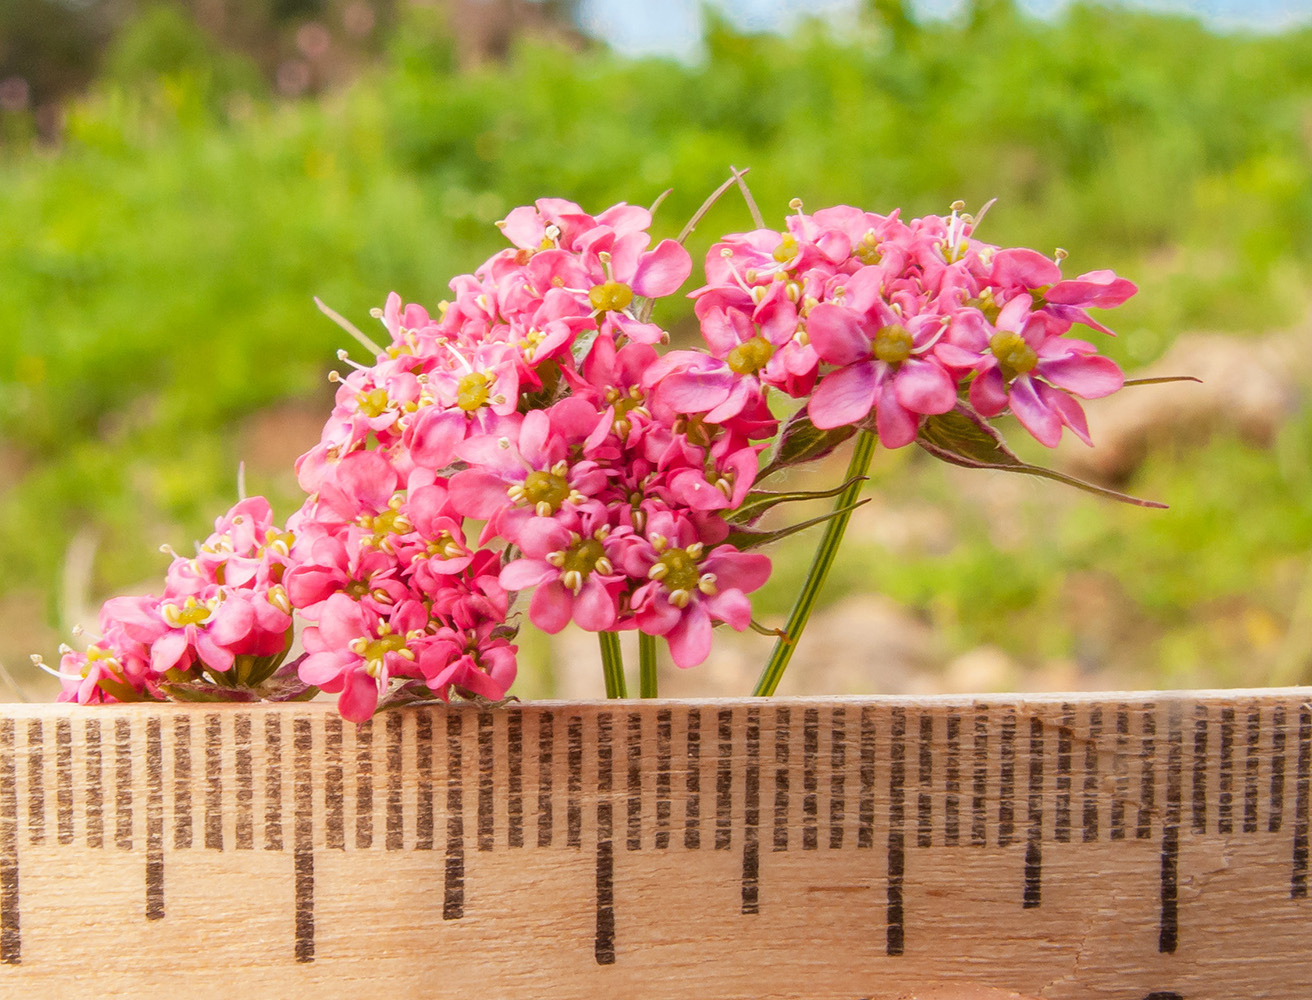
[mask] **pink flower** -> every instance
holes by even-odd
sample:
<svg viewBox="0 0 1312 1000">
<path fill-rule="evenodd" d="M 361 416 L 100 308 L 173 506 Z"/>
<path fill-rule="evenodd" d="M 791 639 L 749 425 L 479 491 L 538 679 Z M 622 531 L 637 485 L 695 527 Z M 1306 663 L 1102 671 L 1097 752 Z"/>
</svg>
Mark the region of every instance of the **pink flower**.
<svg viewBox="0 0 1312 1000">
<path fill-rule="evenodd" d="M 666 636 L 674 663 L 682 668 L 700 664 L 710 653 L 713 621 L 722 621 L 741 632 L 750 626 L 751 610 L 746 594 L 758 589 L 770 575 L 770 561 L 764 555 L 740 552 L 730 544 L 711 546 L 701 539 L 692 521 L 668 511 L 656 510 L 648 514 L 644 533 L 631 536 L 624 547 L 623 568 L 630 578 L 641 581 L 630 601 L 639 628 L 648 634 Z"/>
</svg>

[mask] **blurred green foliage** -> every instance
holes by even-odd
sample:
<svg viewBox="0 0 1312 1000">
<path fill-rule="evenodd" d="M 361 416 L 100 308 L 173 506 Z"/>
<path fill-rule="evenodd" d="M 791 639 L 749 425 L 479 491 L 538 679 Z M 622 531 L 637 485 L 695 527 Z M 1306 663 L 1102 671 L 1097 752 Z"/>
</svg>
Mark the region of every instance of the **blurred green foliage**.
<svg viewBox="0 0 1312 1000">
<path fill-rule="evenodd" d="M 1021 20 L 1005 3 L 968 22 L 914 26 L 884 1 L 842 39 L 811 23 L 790 38 L 742 35 L 714 22 L 697 66 L 524 44 L 508 63 L 457 75 L 450 37 L 428 7 L 410 8 L 381 63 L 348 88 L 309 103 L 272 100 L 249 65 L 216 49 L 181 15 L 156 8 L 118 39 L 92 92 L 69 107 L 59 149 L 34 146 L 15 114 L 0 119 L 0 591 L 39 588 L 55 618 L 58 571 L 71 536 L 88 527 L 102 540 L 95 589 L 106 593 L 160 573 L 154 544 L 200 536 L 230 499 L 250 417 L 290 398 L 326 416 L 331 395 L 324 377 L 345 337 L 312 307 L 316 294 L 363 326 L 389 290 L 432 305 L 449 280 L 501 245 L 494 221 L 538 196 L 568 196 L 594 211 L 621 199 L 645 204 L 672 186 L 657 221 L 658 236 L 673 235 L 732 165 L 746 167 L 757 202 L 776 225 L 794 196 L 813 208 L 842 201 L 914 215 L 998 198 L 982 235 L 995 243 L 1069 248 L 1071 273 L 1108 266 L 1139 281 L 1142 293 L 1113 317 L 1121 336 L 1105 349 L 1130 368 L 1154 359 L 1186 328 L 1256 331 L 1290 325 L 1305 315 L 1312 290 L 1312 30 L 1262 38 L 1211 35 L 1192 20 L 1075 5 L 1054 23 Z M 1241 680 L 1247 648 L 1208 633 L 1209 611 L 1232 599 L 1287 622 L 1312 540 L 1307 467 L 1312 428 L 1303 412 L 1269 451 L 1231 440 L 1150 463 L 1136 489 L 1174 503 L 1168 515 L 1077 499 L 1056 520 L 1042 503 L 1016 513 L 1038 544 L 1001 548 L 950 478 L 914 456 L 891 456 L 877 483 L 891 494 L 956 505 L 965 525 L 952 550 L 910 559 L 875 550 L 839 571 L 842 584 L 880 587 L 938 619 L 961 647 L 992 641 L 1019 656 L 1107 656 L 1063 605 L 1063 581 L 1077 573 L 1105 574 L 1134 615 L 1143 663 L 1179 673 L 1206 651 L 1218 679 Z M 714 233 L 751 227 L 740 200 L 725 198 L 689 242 L 697 259 Z M 248 488 L 273 495 L 284 514 L 298 501 L 289 470 L 251 469 Z M 796 558 L 787 549 L 764 604 L 780 610 Z M 657 318 L 687 333 L 688 307 L 674 302 Z"/>
</svg>

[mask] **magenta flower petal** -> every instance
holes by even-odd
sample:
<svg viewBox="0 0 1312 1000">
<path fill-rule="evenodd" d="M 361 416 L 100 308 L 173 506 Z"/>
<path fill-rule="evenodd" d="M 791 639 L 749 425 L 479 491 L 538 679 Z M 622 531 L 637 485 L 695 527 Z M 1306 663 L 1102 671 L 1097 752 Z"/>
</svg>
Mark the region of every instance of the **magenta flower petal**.
<svg viewBox="0 0 1312 1000">
<path fill-rule="evenodd" d="M 1020 376 L 1013 382 L 1010 395 L 1010 403 L 1012 411 L 1020 422 L 1032 436 L 1048 447 L 1055 447 L 1060 441 L 1062 425 L 1059 415 L 1043 402 L 1029 376 Z"/>
<path fill-rule="evenodd" d="M 914 358 L 908 358 L 900 367 L 893 380 L 897 400 L 907 409 L 918 414 L 940 414 L 951 410 L 957 402 L 956 383 L 945 370 L 933 361 Z"/>
<path fill-rule="evenodd" d="M 699 602 L 694 602 L 685 609 L 679 621 L 666 635 L 672 659 L 677 667 L 684 668 L 695 666 L 703 662 L 709 654 L 712 642 L 712 626 L 709 614 Z"/>
<path fill-rule="evenodd" d="M 849 365 L 869 358 L 871 351 L 869 335 L 865 332 L 866 326 L 861 315 L 849 309 L 825 302 L 811 310 L 807 320 L 807 332 L 812 344 L 822 360 L 839 365 Z"/>
<path fill-rule="evenodd" d="M 573 609 L 573 595 L 561 585 L 558 579 L 544 584 L 535 591 L 530 603 L 529 616 L 535 625 L 550 634 L 557 634 L 569 623 Z"/>
<path fill-rule="evenodd" d="M 158 674 L 163 674 L 179 664 L 186 654 L 190 645 L 185 633 L 179 629 L 165 634 L 153 642 L 151 649 L 151 670 Z"/>
<path fill-rule="evenodd" d="M 1036 288 L 1061 282 L 1061 271 L 1052 260 L 1031 249 L 1018 248 L 999 251 L 994 257 L 991 282 L 1004 287 L 1015 287 Z"/>
<path fill-rule="evenodd" d="M 499 578 L 500 585 L 508 590 L 525 590 L 542 584 L 558 576 L 560 572 L 557 568 L 542 560 L 536 559 L 517 559 L 505 566 L 501 571 Z"/>
<path fill-rule="evenodd" d="M 574 599 L 573 617 L 577 624 L 588 631 L 597 632 L 608 630 L 614 625 L 617 611 L 615 603 L 601 582 L 594 576 L 589 576 Z"/>
<path fill-rule="evenodd" d="M 876 429 L 881 444 L 888 448 L 896 448 L 911 444 L 915 440 L 919 427 L 919 417 L 907 409 L 898 401 L 894 383 L 886 380 L 880 388 L 876 409 Z"/>
<path fill-rule="evenodd" d="M 636 295 L 653 298 L 668 295 L 677 290 L 689 277 L 692 267 L 691 256 L 677 241 L 667 239 L 642 256 L 636 268 L 631 286 Z"/>
<path fill-rule="evenodd" d="M 226 646 L 217 642 L 214 637 L 204 630 L 200 630 L 196 640 L 196 648 L 198 656 L 203 663 L 214 670 L 225 672 L 230 669 L 235 659 L 233 651 Z"/>
<path fill-rule="evenodd" d="M 1081 275 L 1075 279 L 1060 281 L 1045 293 L 1045 298 L 1049 303 L 1106 308 L 1118 306 L 1137 293 L 1137 286 L 1127 279 L 1118 277 L 1111 270 L 1098 270 Z"/>
<path fill-rule="evenodd" d="M 1086 399 L 1099 398 L 1120 390 L 1124 383 L 1124 374 L 1115 362 L 1103 356 L 1070 355 L 1066 357 L 1042 361 L 1036 373 L 1052 384 Z"/>
<path fill-rule="evenodd" d="M 983 368 L 971 383 L 969 391 L 969 399 L 971 406 L 983 416 L 988 417 L 995 416 L 1004 411 L 1008 403 L 1008 396 L 1006 383 L 996 362 L 992 362 Z"/>
<path fill-rule="evenodd" d="M 463 516 L 486 520 L 509 503 L 506 481 L 495 475 L 478 469 L 468 469 L 458 473 L 451 478 L 449 495 L 451 506 Z"/>
<path fill-rule="evenodd" d="M 1062 392 L 1040 383 L 1038 387 L 1042 398 L 1058 415 L 1062 423 L 1087 445 L 1093 446 L 1084 412 L 1078 401 Z"/>
<path fill-rule="evenodd" d="M 877 381 L 873 363 L 861 363 L 831 373 L 822 379 L 812 395 L 808 409 L 811 421 L 817 428 L 830 429 L 855 423 L 866 416 L 874 404 L 877 390 Z"/>
<path fill-rule="evenodd" d="M 368 720 L 373 714 L 377 705 L 378 695 L 378 683 L 362 670 L 352 670 L 345 679 L 345 683 L 338 700 L 338 709 L 343 718 L 349 721 L 359 723 Z"/>
</svg>

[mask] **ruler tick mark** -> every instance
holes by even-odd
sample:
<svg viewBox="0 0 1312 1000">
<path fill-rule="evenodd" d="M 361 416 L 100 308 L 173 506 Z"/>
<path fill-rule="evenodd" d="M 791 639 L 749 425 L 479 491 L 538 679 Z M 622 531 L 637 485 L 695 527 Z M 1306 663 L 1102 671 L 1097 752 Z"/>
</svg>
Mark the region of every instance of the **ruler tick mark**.
<svg viewBox="0 0 1312 1000">
<path fill-rule="evenodd" d="M 598 714 L 596 746 L 598 767 L 597 782 L 596 925 L 594 955 L 597 965 L 610 965 L 615 963 L 613 804 L 610 797 L 613 789 L 612 715 L 606 711 Z"/>
<path fill-rule="evenodd" d="M 67 718 L 61 718 L 56 721 L 56 794 L 57 836 L 59 845 L 68 845 L 73 842 L 74 834 L 73 820 L 72 749 L 72 732 L 71 721 Z"/>
<path fill-rule="evenodd" d="M 1029 755 L 1029 776 L 1027 806 L 1028 828 L 1024 869 L 1023 909 L 1034 908 L 1040 906 L 1041 898 L 1042 864 L 1041 853 L 1043 812 L 1044 734 L 1042 719 L 1034 715 L 1030 720 Z"/>
<path fill-rule="evenodd" d="M 700 848 L 700 709 L 693 708 L 689 710 L 687 717 L 686 744 L 685 820 L 684 843 L 686 849 L 694 850 Z"/>
<path fill-rule="evenodd" d="M 1269 815 L 1267 830 L 1272 833 L 1280 832 L 1282 827 L 1285 789 L 1286 719 L 1286 712 L 1284 706 L 1278 704 L 1273 711 L 1272 722 L 1272 744 Z"/>
<path fill-rule="evenodd" d="M 325 823 L 325 838 L 327 848 L 341 850 L 346 848 L 344 806 L 343 721 L 338 715 L 324 717 L 325 756 L 326 762 L 324 787 Z"/>
<path fill-rule="evenodd" d="M 1058 728 L 1058 734 L 1056 758 L 1056 790 L 1054 814 L 1054 840 L 1059 843 L 1070 842 L 1071 826 L 1072 764 L 1073 742 L 1074 710 L 1070 704 L 1063 704 L 1061 722 Z"/>
<path fill-rule="evenodd" d="M 746 746 L 744 797 L 744 817 L 741 910 L 742 914 L 755 914 L 759 912 L 759 833 L 760 811 L 760 708 L 753 706 L 747 710 L 747 719 L 745 736 Z"/>
<path fill-rule="evenodd" d="M 28 722 L 27 738 L 28 758 L 28 817 L 29 839 L 31 844 L 43 844 L 45 839 L 44 752 L 44 740 L 43 723 L 41 719 L 33 719 Z"/>
<path fill-rule="evenodd" d="M 1218 813 L 1217 833 L 1228 834 L 1233 831 L 1232 811 L 1233 791 L 1233 753 L 1235 714 L 1233 708 L 1227 707 L 1221 710 L 1221 722 L 1219 778 Z"/>
<path fill-rule="evenodd" d="M 873 709 L 863 705 L 860 720 L 860 753 L 857 848 L 873 848 L 874 844 L 875 748 L 875 722 Z M 787 712 L 781 708 L 777 712 Z"/>
<path fill-rule="evenodd" d="M 271 713 L 265 716 L 265 829 L 264 850 L 269 851 L 280 851 L 284 850 L 282 820 L 282 719 L 280 715 Z"/>
<path fill-rule="evenodd" d="M 357 725 L 355 731 L 356 752 L 355 756 L 356 812 L 355 846 L 358 850 L 372 848 L 373 838 L 374 783 L 373 750 L 374 721 L 372 718 Z"/>
<path fill-rule="evenodd" d="M 1178 945 L 1178 874 L 1179 830 L 1182 808 L 1182 739 L 1180 709 L 1177 704 L 1169 708 L 1166 801 L 1166 811 L 1163 827 L 1163 844 L 1161 852 L 1161 911 L 1159 937 L 1159 954 L 1174 954 Z"/>
<path fill-rule="evenodd" d="M 1247 730 L 1245 764 L 1244 808 L 1243 831 L 1247 833 L 1256 833 L 1258 826 L 1258 781 L 1259 777 L 1261 728 L 1260 711 L 1256 706 L 1251 706 L 1247 716 Z"/>
<path fill-rule="evenodd" d="M 416 724 L 416 759 L 417 781 L 416 836 L 415 850 L 429 851 L 433 850 L 434 828 L 433 737 L 433 713 L 430 708 L 417 711 Z"/>
<path fill-rule="evenodd" d="M 892 709 L 890 748 L 889 819 L 887 866 L 886 955 L 899 956 L 904 953 L 904 935 L 903 881 L 905 867 L 904 820 L 906 714 L 904 708 L 896 707 Z"/>
<path fill-rule="evenodd" d="M 115 720 L 115 846 L 120 850 L 131 851 L 133 844 L 132 834 L 133 830 L 132 749 L 131 721 L 125 717 Z"/>
<path fill-rule="evenodd" d="M 85 722 L 86 764 L 86 803 L 87 847 L 96 849 L 103 848 L 104 841 L 101 729 L 100 720 L 90 719 Z"/>
<path fill-rule="evenodd" d="M 385 832 L 385 850 L 390 851 L 402 850 L 404 841 L 402 763 L 403 717 L 395 712 L 387 716 L 385 725 L 387 773 L 387 790 Z"/>
<path fill-rule="evenodd" d="M 583 744 L 582 719 L 578 715 L 568 718 L 567 729 L 567 835 L 566 844 L 570 847 L 581 847 L 582 814 L 581 809 Z"/>
<path fill-rule="evenodd" d="M 293 836 L 294 858 L 294 955 L 297 962 L 307 963 L 315 960 L 314 886 L 313 815 L 314 784 L 313 779 L 313 736 L 310 717 L 300 716 L 293 719 L 293 777 L 294 809 Z"/>
<path fill-rule="evenodd" d="M 791 713 L 789 707 L 776 707 L 775 712 L 775 789 L 773 819 L 773 852 L 787 851 L 788 846 L 788 830 L 790 806 L 790 723 Z M 873 811 L 873 796 L 870 804 Z"/>
<path fill-rule="evenodd" d="M 834 850 L 841 849 L 843 844 L 846 809 L 846 711 L 841 705 L 833 709 L 831 720 L 830 789 L 830 801 L 829 822 L 830 826 L 829 847 Z"/>
<path fill-rule="evenodd" d="M 944 821 L 943 837 L 945 846 L 957 846 L 960 841 L 960 798 L 961 786 L 960 739 L 962 716 L 954 712 L 948 715 L 946 721 L 946 739 Z M 925 723 L 929 721 L 932 734 L 932 717 L 923 717 L 922 722 L 922 766 L 932 750 L 924 745 Z M 921 838 L 923 846 L 930 846 L 931 838 L 927 834 Z M 925 783 L 925 775 L 922 769 L 922 784 Z"/>
<path fill-rule="evenodd" d="M 507 844 L 511 849 L 524 847 L 523 768 L 523 713 L 519 708 L 507 710 L 507 765 L 508 769 Z"/>
<path fill-rule="evenodd" d="M 253 811 L 254 789 L 251 742 L 252 723 L 250 714 L 240 713 L 234 717 L 234 734 L 237 788 L 236 793 L 236 832 L 235 843 L 236 849 L 254 849 Z"/>
<path fill-rule="evenodd" d="M 1124 840 L 1126 833 L 1125 818 L 1126 804 L 1129 798 L 1129 771 L 1128 762 L 1129 716 L 1128 705 L 1118 705 L 1115 728 L 1116 734 L 1113 768 L 1114 791 L 1111 804 L 1109 821 L 1110 829 L 1110 839 L 1114 841 Z"/>
<path fill-rule="evenodd" d="M 205 849 L 223 851 L 222 774 L 222 759 L 223 747 L 220 714 L 210 714 L 205 717 L 205 766 L 206 782 L 205 805 Z"/>
<path fill-rule="evenodd" d="M 920 789 L 917 800 L 917 847 L 927 848 L 932 845 L 933 727 L 933 715 L 925 714 L 920 717 L 919 726 L 918 776 Z M 956 832 L 954 828 L 950 838 L 945 828 L 945 843 L 956 843 Z M 954 809 L 950 822 L 945 812 L 945 820 L 955 827 L 957 820 Z M 959 779 L 950 773 L 947 780 L 951 785 L 955 780 L 959 788 Z M 960 717 L 955 716 L 959 728 Z"/>
<path fill-rule="evenodd" d="M 188 849 L 192 847 L 193 835 L 191 788 L 191 733 L 190 718 L 184 712 L 174 716 L 174 809 L 174 849 Z"/>
<path fill-rule="evenodd" d="M 1136 839 L 1147 839 L 1151 837 L 1152 821 L 1156 808 L 1156 706 L 1150 703 L 1144 706 L 1141 717 L 1141 790 L 1136 833 Z"/>
<path fill-rule="evenodd" d="M 495 843 L 494 787 L 495 748 L 494 743 L 494 714 L 485 710 L 478 713 L 477 745 L 479 773 L 476 814 L 478 851 L 485 852 L 492 851 Z"/>
<path fill-rule="evenodd" d="M 550 711 L 543 711 L 538 718 L 538 764 L 539 768 L 538 793 L 538 847 L 547 847 L 551 845 L 553 834 L 553 798 L 552 791 L 553 783 L 554 739 L 554 717 Z"/>
<path fill-rule="evenodd" d="M 1306 898 L 1308 894 L 1309 829 L 1309 784 L 1312 779 L 1312 709 L 1306 704 L 1299 709 L 1299 720 L 1293 858 L 1290 894 L 1292 898 Z"/>
<path fill-rule="evenodd" d="M 157 715 L 147 719 L 146 735 L 147 821 L 147 838 L 145 914 L 148 921 L 164 918 L 164 875 L 163 852 L 164 830 L 163 807 L 163 761 L 161 720 Z"/>
<path fill-rule="evenodd" d="M 670 830 L 672 807 L 671 795 L 672 791 L 671 762 L 672 727 L 672 711 L 668 709 L 660 709 L 657 715 L 657 763 L 656 786 L 656 822 L 655 843 L 656 849 L 668 849 L 670 842 Z"/>
<path fill-rule="evenodd" d="M 447 756 L 447 831 L 445 861 L 443 920 L 462 919 L 464 903 L 464 840 L 462 784 L 463 770 L 462 731 L 462 714 L 458 711 L 448 710 L 446 714 Z"/>
<path fill-rule="evenodd" d="M 803 737 L 803 783 L 802 812 L 803 816 L 802 847 L 805 852 L 817 849 L 818 831 L 818 802 L 817 798 L 818 780 L 817 766 L 818 760 L 818 709 L 808 707 L 804 712 Z"/>
<path fill-rule="evenodd" d="M 1015 745 L 1018 721 L 1014 712 L 1008 711 L 1002 719 L 999 743 L 999 798 L 998 821 L 998 845 L 1004 847 L 1010 845 L 1014 840 L 1016 760 Z"/>
<path fill-rule="evenodd" d="M 19 886 L 18 832 L 18 808 L 15 753 L 15 721 L 11 718 L 0 719 L 0 964 L 13 965 L 21 964 L 21 940 Z"/>
<path fill-rule="evenodd" d="M 976 711 L 974 722 L 974 760 L 972 810 L 971 841 L 972 846 L 986 846 L 987 839 L 986 811 L 987 807 L 988 733 L 989 709 L 987 705 L 978 705 Z"/>
<path fill-rule="evenodd" d="M 1209 723 L 1207 706 L 1200 704 L 1195 706 L 1191 810 L 1192 830 L 1193 834 L 1204 834 L 1207 828 L 1207 775 L 1208 753 L 1208 729 Z"/>
<path fill-rule="evenodd" d="M 628 715 L 627 726 L 627 832 L 626 849 L 630 851 L 639 851 L 642 847 L 642 715 L 638 712 L 632 712 Z"/>
<path fill-rule="evenodd" d="M 1094 706 L 1090 711 L 1088 721 L 1088 734 L 1085 744 L 1084 766 L 1085 770 L 1083 789 L 1083 826 L 1082 841 L 1086 843 L 1097 842 L 1099 835 L 1099 805 L 1098 792 L 1099 788 L 1098 741 L 1102 733 L 1102 707 Z"/>
<path fill-rule="evenodd" d="M 728 850 L 731 845 L 733 759 L 733 735 L 732 731 L 733 717 L 732 708 L 718 711 L 718 734 L 719 740 L 716 785 L 716 824 L 714 845 L 716 850 Z"/>
</svg>

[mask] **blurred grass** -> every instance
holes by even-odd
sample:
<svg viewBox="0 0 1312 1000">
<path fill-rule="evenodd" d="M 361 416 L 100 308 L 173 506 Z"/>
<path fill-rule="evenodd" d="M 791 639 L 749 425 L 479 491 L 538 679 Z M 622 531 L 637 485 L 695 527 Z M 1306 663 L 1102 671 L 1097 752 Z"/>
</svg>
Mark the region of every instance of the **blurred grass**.
<svg viewBox="0 0 1312 1000">
<path fill-rule="evenodd" d="M 1180 331 L 1201 328 L 1245 335 L 1302 321 L 1312 294 L 1312 30 L 1260 37 L 1210 35 L 1192 20 L 1076 5 L 1053 24 L 1005 17 L 925 26 L 898 40 L 873 20 L 841 40 L 812 23 L 790 38 L 743 36 L 715 23 L 699 66 L 525 44 L 504 64 L 457 76 L 448 35 L 423 7 L 411 10 L 381 63 L 349 88 L 315 102 L 283 103 L 264 95 L 247 69 L 164 16 L 149 17 L 123 39 L 93 92 L 69 108 L 65 142 L 56 151 L 31 145 L 17 116 L 0 119 L 0 522 L 0 594 L 37 592 L 56 621 L 59 567 L 70 538 L 88 527 L 102 542 L 91 589 L 102 595 L 160 574 L 159 541 L 185 548 L 230 501 L 252 415 L 287 404 L 326 416 L 331 398 L 324 376 L 345 338 L 312 308 L 316 294 L 363 326 L 389 290 L 432 305 L 453 273 L 468 270 L 501 244 L 493 222 L 536 196 L 566 196 L 595 211 L 620 199 L 645 204 L 672 186 L 655 230 L 672 236 L 732 165 L 748 168 L 756 200 L 776 224 L 795 195 L 811 209 L 843 201 L 912 215 L 999 198 L 982 235 L 994 243 L 1070 249 L 1070 273 L 1109 266 L 1141 283 L 1141 294 L 1113 316 L 1120 338 L 1103 346 L 1129 368 L 1156 359 Z M 875 484 L 889 503 L 940 505 L 954 525 L 947 549 L 901 552 L 855 538 L 831 589 L 876 587 L 932 617 L 959 650 L 988 641 L 1023 659 L 1059 657 L 1133 665 L 1147 683 L 1261 681 L 1301 654 L 1280 649 L 1312 546 L 1308 497 L 1312 425 L 1304 407 L 1269 450 L 1224 437 L 1205 449 L 1153 456 L 1132 488 L 1172 503 L 1170 513 L 1123 509 L 1037 483 L 1021 489 L 1005 545 L 964 479 L 907 455 L 884 456 Z M 287 513 L 298 500 L 288 468 L 253 463 L 247 483 Z M 689 242 L 700 258 L 714 233 L 750 227 L 741 203 L 727 197 Z M 784 549 L 762 608 L 783 608 L 786 582 L 802 572 L 804 544 Z M 1123 626 L 1089 625 L 1077 592 L 1102 586 Z M 688 307 L 666 302 L 657 318 L 687 332 Z"/>
</svg>

